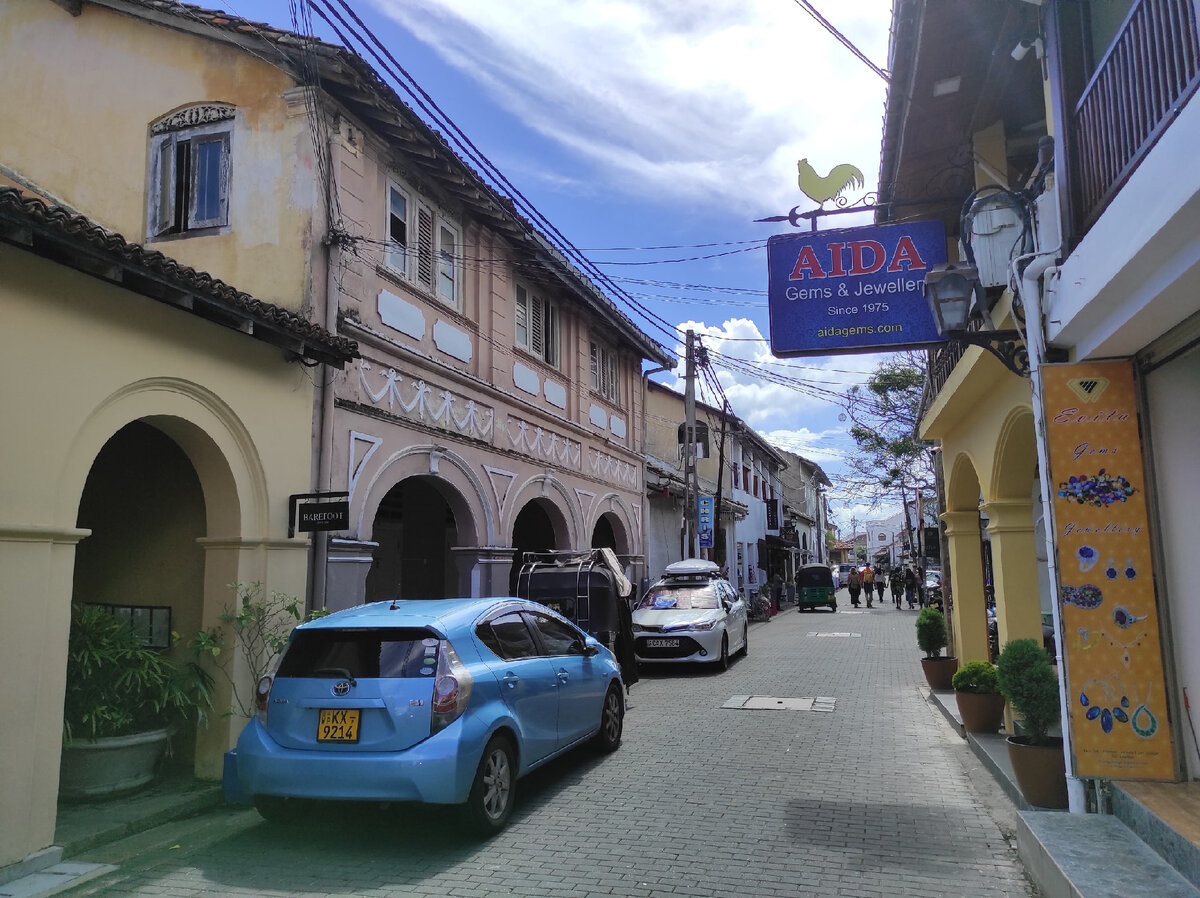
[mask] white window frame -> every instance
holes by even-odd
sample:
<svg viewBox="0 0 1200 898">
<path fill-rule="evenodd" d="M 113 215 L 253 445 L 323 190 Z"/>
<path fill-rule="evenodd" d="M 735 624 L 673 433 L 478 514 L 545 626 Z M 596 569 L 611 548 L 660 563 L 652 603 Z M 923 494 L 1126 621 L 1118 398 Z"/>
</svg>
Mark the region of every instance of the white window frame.
<svg viewBox="0 0 1200 898">
<path fill-rule="evenodd" d="M 386 249 L 385 266 L 441 303 L 456 310 L 461 310 L 463 264 L 461 227 L 438 209 L 418 198 L 416 192 L 394 177 L 388 177 L 384 227 Z M 393 198 L 397 193 L 404 201 L 404 244 L 393 239 Z"/>
<path fill-rule="evenodd" d="M 620 395 L 620 383 L 619 358 L 616 352 L 601 342 L 592 339 L 589 349 L 589 365 L 591 389 L 612 403 L 618 403 Z"/>
<path fill-rule="evenodd" d="M 150 172 L 147 196 L 148 239 L 163 239 L 218 232 L 229 225 L 229 205 L 232 183 L 232 165 L 231 152 L 233 120 L 224 120 L 207 124 L 175 127 L 152 136 L 150 140 Z M 202 177 L 217 179 L 216 207 L 203 217 L 197 205 Z M 216 169 L 201 173 L 198 166 L 201 148 L 215 146 L 217 150 Z M 187 164 L 185 196 L 179 197 L 178 168 L 181 160 Z"/>
<path fill-rule="evenodd" d="M 521 281 L 517 281 L 514 286 L 514 343 L 522 350 L 538 358 L 553 368 L 558 368 L 561 360 L 560 351 L 560 318 L 556 304 Z"/>
</svg>

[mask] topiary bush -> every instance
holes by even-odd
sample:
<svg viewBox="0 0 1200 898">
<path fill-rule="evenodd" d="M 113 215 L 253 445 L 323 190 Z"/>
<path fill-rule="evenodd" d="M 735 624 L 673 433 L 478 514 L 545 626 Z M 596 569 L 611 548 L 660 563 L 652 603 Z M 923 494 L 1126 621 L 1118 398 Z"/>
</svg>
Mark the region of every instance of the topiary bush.
<svg viewBox="0 0 1200 898">
<path fill-rule="evenodd" d="M 968 662 L 955 672 L 952 679 L 952 686 L 956 692 L 960 692 L 980 694 L 996 694 L 1000 693 L 998 674 L 995 667 L 989 662 L 979 660 Z"/>
<path fill-rule="evenodd" d="M 945 618 L 941 611 L 934 607 L 928 606 L 920 611 L 916 620 L 917 643 L 920 649 L 925 652 L 925 657 L 931 659 L 940 657 L 942 651 L 948 644 L 948 637 Z"/>
<path fill-rule="evenodd" d="M 1057 676 L 1043 647 L 1036 639 L 1023 638 L 1007 642 L 996 661 L 1000 689 L 1019 718 L 1023 720 L 1030 744 L 1040 745 L 1048 742 L 1048 731 L 1060 721 L 1061 711 Z"/>
</svg>

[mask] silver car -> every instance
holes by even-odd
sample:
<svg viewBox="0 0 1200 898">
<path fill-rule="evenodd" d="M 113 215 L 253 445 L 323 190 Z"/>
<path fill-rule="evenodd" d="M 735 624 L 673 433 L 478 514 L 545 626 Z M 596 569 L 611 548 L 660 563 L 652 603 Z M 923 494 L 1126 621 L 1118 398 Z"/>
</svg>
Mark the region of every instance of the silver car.
<svg viewBox="0 0 1200 898">
<path fill-rule="evenodd" d="M 721 578 L 719 569 L 714 562 L 690 559 L 668 565 L 662 576 L 647 592 L 632 613 L 636 657 L 639 662 L 711 662 L 723 670 L 728 668 L 730 656 L 748 653 L 748 625 L 746 604 L 725 579 Z"/>
</svg>

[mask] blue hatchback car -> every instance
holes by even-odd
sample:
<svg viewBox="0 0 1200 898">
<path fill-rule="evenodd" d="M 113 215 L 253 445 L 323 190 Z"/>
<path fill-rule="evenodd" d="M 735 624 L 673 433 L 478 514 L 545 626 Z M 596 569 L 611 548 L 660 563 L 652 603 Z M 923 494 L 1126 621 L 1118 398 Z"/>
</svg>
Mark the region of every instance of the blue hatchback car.
<svg viewBox="0 0 1200 898">
<path fill-rule="evenodd" d="M 604 752 L 618 748 L 623 730 L 624 691 L 617 662 L 609 650 L 545 606 L 514 598 L 381 601 L 343 611 L 297 626 L 273 678 L 264 676 L 257 689 L 258 714 L 243 731 L 236 746 L 240 786 L 267 820 L 286 820 L 307 799 L 419 802 L 462 805 L 469 825 L 487 835 L 503 828 L 511 812 L 520 776 L 590 739 Z"/>
</svg>

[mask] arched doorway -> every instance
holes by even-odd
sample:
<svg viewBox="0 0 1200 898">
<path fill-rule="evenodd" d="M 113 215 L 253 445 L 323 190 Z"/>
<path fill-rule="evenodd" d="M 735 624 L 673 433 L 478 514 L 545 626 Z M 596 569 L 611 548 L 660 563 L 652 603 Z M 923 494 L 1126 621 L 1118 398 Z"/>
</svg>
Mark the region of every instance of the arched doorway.
<svg viewBox="0 0 1200 898">
<path fill-rule="evenodd" d="M 80 500 L 76 525 L 92 532 L 76 546 L 71 603 L 103 605 L 128 618 L 150 644 L 168 648 L 172 632 L 183 634 L 181 644 L 169 650 L 184 660 L 190 635 L 203 628 L 205 554 L 200 542 L 207 530 L 205 498 L 197 471 L 183 449 L 162 431 L 140 420 L 123 426 L 101 449 L 90 468 Z M 177 764 L 190 766 L 194 756 L 194 737 L 178 739 L 172 760 Z"/>
<path fill-rule="evenodd" d="M 619 551 L 616 535 L 608 515 L 603 515 L 597 521 L 591 537 L 591 548 L 609 548 L 615 552 Z"/>
<path fill-rule="evenodd" d="M 377 509 L 372 530 L 373 538 L 378 545 L 373 554 L 373 562 L 366 580 L 366 601 L 373 601 L 397 598 L 447 598 L 458 594 L 457 574 L 451 549 L 458 544 L 457 522 L 453 510 L 432 477 L 410 477 L 394 485 L 385 496 Z"/>
<path fill-rule="evenodd" d="M 526 504 L 519 513 L 514 524 L 512 544 L 514 550 L 512 567 L 509 578 L 509 593 L 516 595 L 517 581 L 523 559 L 524 553 L 553 551 L 559 548 L 557 540 L 555 524 L 551 514 L 558 511 L 547 500 L 537 499 Z"/>
</svg>

